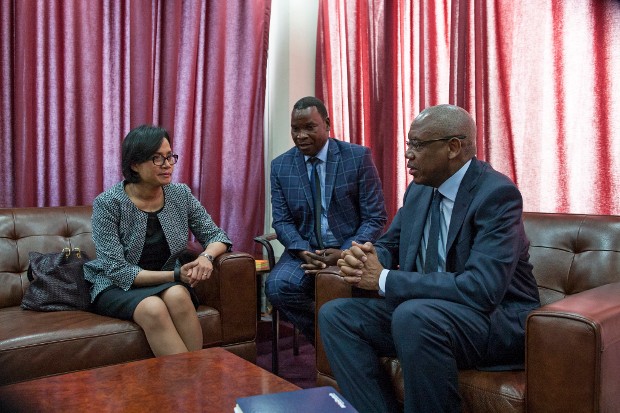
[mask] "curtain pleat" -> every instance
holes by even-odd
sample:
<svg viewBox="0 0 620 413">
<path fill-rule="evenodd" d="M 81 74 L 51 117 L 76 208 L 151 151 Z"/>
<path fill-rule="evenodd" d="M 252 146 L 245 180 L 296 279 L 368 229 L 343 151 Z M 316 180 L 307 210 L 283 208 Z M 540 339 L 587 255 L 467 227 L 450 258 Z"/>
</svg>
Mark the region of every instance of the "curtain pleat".
<svg viewBox="0 0 620 413">
<path fill-rule="evenodd" d="M 317 50 L 316 95 L 329 103 L 333 135 L 371 147 L 383 182 L 388 212 L 393 215 L 402 203 L 402 196 L 411 178 L 405 173 L 404 144 L 411 120 L 425 107 L 442 103 L 458 104 L 475 116 L 478 127 L 478 155 L 515 181 L 523 194 L 525 211 L 620 214 L 620 154 L 619 147 L 620 107 L 620 3 L 612 0 L 518 1 L 508 0 L 389 0 L 320 0 Z"/>
<path fill-rule="evenodd" d="M 76 205 L 91 204 L 97 195 L 122 179 L 120 146 L 127 131 L 140 124 L 153 123 L 165 127 L 170 133 L 173 150 L 180 155 L 173 181 L 186 183 L 219 225 L 228 232 L 237 250 L 254 251 L 252 236 L 263 231 L 264 174 L 262 154 L 266 56 L 271 0 L 190 1 L 136 0 L 68 1 L 26 0 L 0 2 L 1 38 L 0 42 L 1 66 L 0 122 L 6 179 L 1 180 L 0 207 Z"/>
</svg>

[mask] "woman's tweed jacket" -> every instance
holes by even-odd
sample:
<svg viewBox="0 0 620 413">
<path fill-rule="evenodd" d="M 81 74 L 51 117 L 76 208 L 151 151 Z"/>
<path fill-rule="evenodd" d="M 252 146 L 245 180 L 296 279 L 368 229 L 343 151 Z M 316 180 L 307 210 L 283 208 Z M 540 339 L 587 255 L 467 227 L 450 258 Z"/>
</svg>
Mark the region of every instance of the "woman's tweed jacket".
<svg viewBox="0 0 620 413">
<path fill-rule="evenodd" d="M 92 233 L 95 245 L 97 258 L 84 265 L 84 277 L 93 284 L 91 288 L 91 300 L 93 301 L 100 292 L 113 284 L 125 290 L 129 290 L 138 272 L 142 270 L 137 264 L 140 259 L 145 241 L 148 214 L 138 209 L 124 192 L 124 182 L 120 182 L 96 197 L 93 205 L 92 226 Z M 190 229 L 204 249 L 209 243 L 220 242 L 233 245 L 224 231 L 217 227 L 204 208 L 186 185 L 172 183 L 163 187 L 165 200 L 164 208 L 157 214 L 170 249 L 171 255 L 161 270 L 172 270 L 175 266 L 177 255 L 187 247 Z"/>
</svg>

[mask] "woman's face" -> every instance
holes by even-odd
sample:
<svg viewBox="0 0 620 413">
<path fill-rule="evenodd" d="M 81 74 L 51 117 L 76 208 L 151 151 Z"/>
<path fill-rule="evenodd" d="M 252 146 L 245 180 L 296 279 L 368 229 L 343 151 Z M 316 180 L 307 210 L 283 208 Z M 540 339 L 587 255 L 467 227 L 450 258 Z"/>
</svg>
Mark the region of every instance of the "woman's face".
<svg viewBox="0 0 620 413">
<path fill-rule="evenodd" d="M 174 169 L 174 165 L 171 165 L 169 160 L 165 158 L 173 154 L 168 139 L 164 138 L 157 152 L 153 154 L 153 156 L 146 161 L 141 163 L 133 164 L 132 169 L 140 175 L 140 184 L 146 184 L 152 186 L 162 186 L 171 183 L 172 177 L 172 173 Z M 157 163 L 161 163 L 163 156 L 163 165 L 155 165 L 154 158 Z"/>
</svg>

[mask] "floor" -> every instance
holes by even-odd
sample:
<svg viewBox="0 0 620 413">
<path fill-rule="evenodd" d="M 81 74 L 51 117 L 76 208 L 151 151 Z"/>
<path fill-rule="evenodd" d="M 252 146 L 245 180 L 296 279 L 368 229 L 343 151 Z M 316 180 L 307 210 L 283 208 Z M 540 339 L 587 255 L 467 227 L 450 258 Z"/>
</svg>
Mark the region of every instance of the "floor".
<svg viewBox="0 0 620 413">
<path fill-rule="evenodd" d="M 316 374 L 315 353 L 314 346 L 309 343 L 302 334 L 299 335 L 299 355 L 293 355 L 293 330 L 292 325 L 286 322 L 280 322 L 279 357 L 279 376 L 292 383 L 302 388 L 316 387 Z M 265 318 L 258 323 L 257 342 L 257 365 L 271 372 L 271 320 Z"/>
</svg>

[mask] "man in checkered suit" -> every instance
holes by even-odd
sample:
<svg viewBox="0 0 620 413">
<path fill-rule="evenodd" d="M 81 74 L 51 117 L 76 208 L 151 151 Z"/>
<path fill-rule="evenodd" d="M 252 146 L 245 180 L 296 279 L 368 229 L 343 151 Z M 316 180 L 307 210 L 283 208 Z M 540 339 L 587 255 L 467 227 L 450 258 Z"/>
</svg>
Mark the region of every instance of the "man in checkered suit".
<svg viewBox="0 0 620 413">
<path fill-rule="evenodd" d="M 352 242 L 373 242 L 380 236 L 387 221 L 381 182 L 369 148 L 329 138 L 330 122 L 324 103 L 315 97 L 304 97 L 294 105 L 291 115 L 291 133 L 295 146 L 271 162 L 271 191 L 273 218 L 273 225 L 279 240 L 286 248 L 281 258 L 269 275 L 266 282 L 266 295 L 270 302 L 314 344 L 314 276 L 318 270 L 336 264 L 343 250 L 351 247 Z"/>
</svg>

